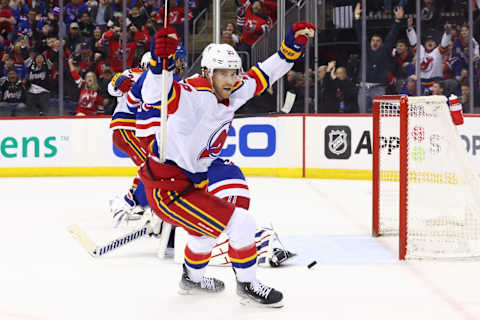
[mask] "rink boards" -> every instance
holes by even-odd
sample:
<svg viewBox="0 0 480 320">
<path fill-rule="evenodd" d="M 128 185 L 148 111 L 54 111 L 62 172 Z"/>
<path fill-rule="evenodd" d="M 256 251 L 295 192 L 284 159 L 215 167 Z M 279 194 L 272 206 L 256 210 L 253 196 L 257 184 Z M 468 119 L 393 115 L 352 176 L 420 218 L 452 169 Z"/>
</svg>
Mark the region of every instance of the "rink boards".
<svg viewBox="0 0 480 320">
<path fill-rule="evenodd" d="M 238 118 L 233 121 L 220 156 L 232 160 L 249 175 L 270 175 L 284 177 L 307 177 L 329 179 L 371 179 L 372 147 L 372 117 L 367 115 L 277 115 L 275 116 Z M 104 117 L 92 118 L 0 118 L 0 176 L 132 176 L 137 172 L 130 159 L 113 147 L 109 126 L 110 118 Z M 476 168 L 480 168 L 480 116 L 474 115 L 466 118 L 464 125 L 457 128 Z"/>
</svg>

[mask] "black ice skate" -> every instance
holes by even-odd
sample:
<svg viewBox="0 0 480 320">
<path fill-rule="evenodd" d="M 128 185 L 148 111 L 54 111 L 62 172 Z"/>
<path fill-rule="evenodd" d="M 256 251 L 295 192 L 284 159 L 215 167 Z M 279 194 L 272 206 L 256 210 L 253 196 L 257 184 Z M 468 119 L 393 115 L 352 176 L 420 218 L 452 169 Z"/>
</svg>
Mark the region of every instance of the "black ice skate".
<svg viewBox="0 0 480 320">
<path fill-rule="evenodd" d="M 256 281 L 250 282 L 237 282 L 237 293 L 241 298 L 241 304 L 245 305 L 249 304 L 253 304 L 262 306 L 266 307 L 279 308 L 284 306 L 282 301 L 283 297 L 282 293 L 255 280 Z"/>
<path fill-rule="evenodd" d="M 200 282 L 195 282 L 190 279 L 186 266 L 183 263 L 183 273 L 179 284 L 180 288 L 179 293 L 185 295 L 199 293 L 214 293 L 223 291 L 225 287 L 223 281 L 213 278 L 207 277 L 203 277 Z"/>
</svg>

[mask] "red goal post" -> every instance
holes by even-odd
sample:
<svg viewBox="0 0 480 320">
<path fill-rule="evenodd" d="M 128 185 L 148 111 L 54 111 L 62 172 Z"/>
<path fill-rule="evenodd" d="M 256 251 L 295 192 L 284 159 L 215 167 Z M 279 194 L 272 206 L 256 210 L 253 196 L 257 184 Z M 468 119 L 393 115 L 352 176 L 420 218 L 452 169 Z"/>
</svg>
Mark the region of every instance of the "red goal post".
<svg viewBox="0 0 480 320">
<path fill-rule="evenodd" d="M 410 97 L 404 96 L 381 96 L 375 98 L 373 104 L 372 226 L 372 236 L 391 235 L 399 235 L 399 258 L 467 258 L 480 256 L 480 187 L 479 180 L 473 169 L 464 145 L 452 121 L 446 97 L 440 96 Z"/>
</svg>

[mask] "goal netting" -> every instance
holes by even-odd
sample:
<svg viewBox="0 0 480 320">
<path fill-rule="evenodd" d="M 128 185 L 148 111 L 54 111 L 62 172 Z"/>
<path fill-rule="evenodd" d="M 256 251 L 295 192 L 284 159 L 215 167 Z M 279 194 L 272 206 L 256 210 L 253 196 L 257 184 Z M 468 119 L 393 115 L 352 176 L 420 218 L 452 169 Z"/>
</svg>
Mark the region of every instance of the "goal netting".
<svg viewBox="0 0 480 320">
<path fill-rule="evenodd" d="M 466 258 L 480 256 L 480 191 L 479 180 L 473 169 L 465 147 L 452 121 L 446 97 L 440 96 L 417 97 L 395 96 L 385 96 L 374 99 L 373 107 L 373 235 L 399 235 L 399 259 L 412 258 Z"/>
</svg>

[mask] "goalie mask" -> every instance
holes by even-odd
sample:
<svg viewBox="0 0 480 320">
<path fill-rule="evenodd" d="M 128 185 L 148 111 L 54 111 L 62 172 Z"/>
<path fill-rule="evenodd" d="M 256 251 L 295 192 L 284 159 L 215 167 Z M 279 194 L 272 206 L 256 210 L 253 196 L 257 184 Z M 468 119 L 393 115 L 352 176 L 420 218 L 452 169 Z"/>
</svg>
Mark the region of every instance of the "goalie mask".
<svg viewBox="0 0 480 320">
<path fill-rule="evenodd" d="M 219 44 L 211 43 L 203 50 L 202 54 L 201 65 L 202 69 L 207 69 L 211 77 L 215 69 L 236 69 L 240 73 L 242 70 L 242 62 L 240 57 L 236 51 L 233 47 L 227 44 Z"/>
</svg>

